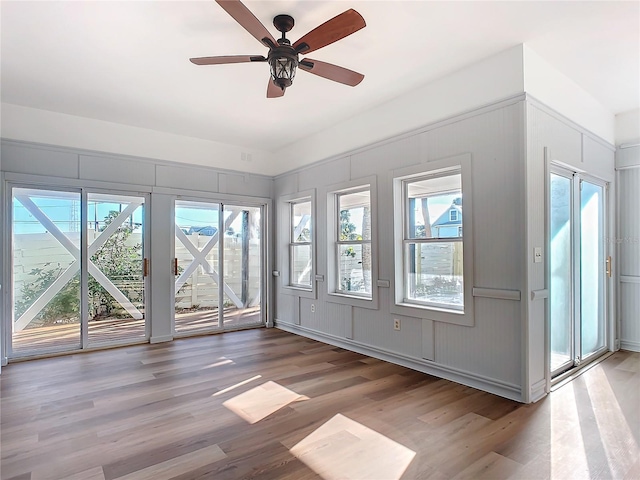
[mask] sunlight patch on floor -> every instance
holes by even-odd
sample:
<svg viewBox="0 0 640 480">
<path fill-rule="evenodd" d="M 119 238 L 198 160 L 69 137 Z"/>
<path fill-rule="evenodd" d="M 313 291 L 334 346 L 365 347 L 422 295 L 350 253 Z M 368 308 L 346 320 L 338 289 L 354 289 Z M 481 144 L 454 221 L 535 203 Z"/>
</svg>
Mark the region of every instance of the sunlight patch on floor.
<svg viewBox="0 0 640 480">
<path fill-rule="evenodd" d="M 261 374 L 250 378 L 243 381 L 237 383 L 231 386 L 217 392 L 212 395 L 213 396 L 217 396 L 228 392 L 234 390 L 234 389 L 258 379 L 262 378 Z"/>
<path fill-rule="evenodd" d="M 585 379 L 591 399 L 596 422 L 601 433 L 602 443 L 613 478 L 622 478 L 640 456 L 640 449 L 635 439 L 632 431 L 613 391 L 604 371 L 600 368 L 596 368 Z"/>
<path fill-rule="evenodd" d="M 234 363 L 232 360 L 228 359 L 221 359 L 221 360 L 215 363 L 204 366 L 199 369 L 202 370 L 206 369 Z"/>
<path fill-rule="evenodd" d="M 556 392 L 551 398 L 551 425 L 550 474 L 551 478 L 589 478 L 589 467 L 583 439 L 575 394 L 575 383 L 571 382 Z M 566 465 L 571 465 L 570 471 Z"/>
<path fill-rule="evenodd" d="M 414 451 L 363 425 L 338 413 L 330 420 L 317 429 L 292 448 L 291 453 L 326 480 L 369 479 L 377 478 L 391 480 L 399 480 L 416 455 Z"/>
<path fill-rule="evenodd" d="M 308 397 L 300 395 L 295 392 L 272 381 L 269 381 L 263 384 L 236 396 L 224 402 L 223 405 L 251 424 L 258 422 L 282 408 L 293 402 L 307 400 Z"/>
</svg>

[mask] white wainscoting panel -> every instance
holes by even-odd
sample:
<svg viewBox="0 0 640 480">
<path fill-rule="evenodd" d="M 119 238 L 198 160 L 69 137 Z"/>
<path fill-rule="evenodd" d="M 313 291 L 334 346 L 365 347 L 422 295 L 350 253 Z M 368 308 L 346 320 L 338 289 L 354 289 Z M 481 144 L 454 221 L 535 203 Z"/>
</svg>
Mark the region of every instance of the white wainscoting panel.
<svg viewBox="0 0 640 480">
<path fill-rule="evenodd" d="M 521 329 L 519 320 L 520 303 L 507 300 L 497 300 L 482 298 L 475 298 L 476 322 L 475 328 L 435 322 L 435 359 L 437 363 L 464 370 L 517 385 L 521 385 Z"/>
<path fill-rule="evenodd" d="M 185 166 L 180 166 L 158 165 L 156 168 L 156 185 L 161 187 L 182 188 L 207 192 L 218 192 L 218 173 L 209 169 L 198 168 Z"/>
<path fill-rule="evenodd" d="M 80 178 L 88 180 L 141 185 L 155 185 L 155 165 L 150 162 L 134 162 L 124 158 L 116 158 L 105 156 L 98 156 L 80 155 Z"/>
<path fill-rule="evenodd" d="M 619 237 L 615 239 L 619 247 L 618 251 L 620 256 L 619 266 L 621 275 L 625 275 L 640 276 L 640 166 L 628 169 L 620 170 L 618 174 L 619 182 L 619 215 L 618 219 Z"/>
<path fill-rule="evenodd" d="M 621 332 L 620 334 L 621 348 L 636 351 L 640 351 L 640 283 L 630 283 L 622 282 L 619 289 L 621 298 L 620 307 Z"/>
<path fill-rule="evenodd" d="M 79 174 L 79 155 L 73 152 L 48 148 L 39 148 L 36 146 L 30 146 L 17 143 L 3 141 L 0 152 L 2 159 L 2 170 L 8 172 L 17 173 L 34 174 L 46 176 L 52 176 L 77 179 Z"/>
</svg>

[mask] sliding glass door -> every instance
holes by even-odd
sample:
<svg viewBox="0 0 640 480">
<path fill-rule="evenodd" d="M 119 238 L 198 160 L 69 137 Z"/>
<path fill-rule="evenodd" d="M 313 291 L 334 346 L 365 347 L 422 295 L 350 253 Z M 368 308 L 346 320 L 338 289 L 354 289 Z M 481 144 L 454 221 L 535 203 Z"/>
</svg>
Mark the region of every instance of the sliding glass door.
<svg viewBox="0 0 640 480">
<path fill-rule="evenodd" d="M 224 211 L 225 225 L 229 224 L 223 242 L 224 276 L 223 301 L 225 306 L 223 321 L 224 328 L 231 328 L 252 325 L 258 325 L 262 323 L 261 299 L 262 267 L 261 220 L 261 209 L 257 207 L 251 207 L 224 204 Z"/>
<path fill-rule="evenodd" d="M 88 286 L 88 344 L 100 344 L 123 340 L 144 339 L 147 335 L 145 321 L 145 266 L 144 253 L 145 249 L 144 220 L 145 196 L 116 195 L 103 193 L 87 193 L 87 200 Z"/>
<path fill-rule="evenodd" d="M 552 376 L 556 376 L 588 360 L 592 357 L 606 350 L 605 267 L 605 184 L 559 168 L 553 168 L 550 178 L 549 219 L 550 335 L 550 368 Z"/>
<path fill-rule="evenodd" d="M 85 190 L 62 190 L 21 187 L 12 187 L 11 230 L 12 273 L 11 332 L 8 351 L 10 358 L 80 349 L 98 345 L 110 345 L 148 338 L 144 315 L 145 308 L 144 213 L 145 197 L 93 192 Z"/>
<path fill-rule="evenodd" d="M 178 335 L 236 328 L 246 326 L 255 326 L 263 324 L 262 299 L 263 284 L 262 207 L 235 205 L 179 199 L 175 203 L 175 303 L 174 332 Z"/>
<path fill-rule="evenodd" d="M 9 356 L 15 356 L 77 349 L 81 348 L 80 245 L 81 222 L 80 218 L 81 192 L 24 188 L 13 188 L 12 195 L 12 299 L 11 345 L 7 352 Z"/>
</svg>

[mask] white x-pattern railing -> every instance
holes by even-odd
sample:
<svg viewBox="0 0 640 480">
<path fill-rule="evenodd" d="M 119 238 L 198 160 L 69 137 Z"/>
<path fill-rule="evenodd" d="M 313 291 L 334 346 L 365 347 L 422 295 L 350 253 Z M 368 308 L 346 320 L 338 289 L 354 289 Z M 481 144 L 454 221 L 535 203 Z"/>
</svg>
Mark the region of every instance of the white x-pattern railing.
<svg viewBox="0 0 640 480">
<path fill-rule="evenodd" d="M 215 232 L 200 251 L 190 240 L 177 223 L 175 227 L 176 236 L 187 249 L 193 257 L 192 261 L 184 270 L 177 279 L 175 283 L 175 295 L 182 288 L 188 279 L 199 266 L 213 279 L 216 284 L 220 285 L 220 275 L 209 262 L 206 257 L 219 242 L 219 231 Z M 224 292 L 235 305 L 238 309 L 244 306 L 242 301 L 226 282 L 222 282 Z M 238 215 L 238 211 L 231 213 L 224 223 L 224 232 L 228 229 Z"/>
</svg>

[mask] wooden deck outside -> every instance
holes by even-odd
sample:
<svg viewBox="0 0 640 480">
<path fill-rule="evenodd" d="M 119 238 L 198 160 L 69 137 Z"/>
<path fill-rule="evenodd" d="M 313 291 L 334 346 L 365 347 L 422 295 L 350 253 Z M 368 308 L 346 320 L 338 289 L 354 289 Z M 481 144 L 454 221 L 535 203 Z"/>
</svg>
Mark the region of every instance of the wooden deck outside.
<svg viewBox="0 0 640 480">
<path fill-rule="evenodd" d="M 14 356 L 24 356 L 55 351 L 60 351 L 80 349 L 80 322 L 71 323 L 26 329 L 13 334 L 12 348 Z M 176 313 L 175 322 L 175 330 L 178 335 L 189 334 L 214 330 L 232 329 L 243 326 L 261 325 L 261 315 L 260 306 L 241 310 L 233 308 L 225 310 L 223 328 L 218 327 L 218 313 L 217 309 L 180 313 Z M 89 345 L 102 345 L 127 341 L 143 340 L 145 336 L 145 320 L 123 319 L 105 319 L 101 320 L 90 321 L 88 325 L 88 333 Z"/>
</svg>

